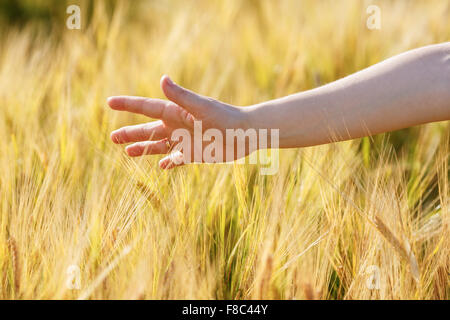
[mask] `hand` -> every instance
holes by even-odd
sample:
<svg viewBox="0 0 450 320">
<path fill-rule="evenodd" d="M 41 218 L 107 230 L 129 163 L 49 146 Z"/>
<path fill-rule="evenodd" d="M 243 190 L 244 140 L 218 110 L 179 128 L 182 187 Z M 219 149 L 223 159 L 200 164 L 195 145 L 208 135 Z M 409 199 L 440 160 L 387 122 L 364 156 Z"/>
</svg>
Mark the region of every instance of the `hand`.
<svg viewBox="0 0 450 320">
<path fill-rule="evenodd" d="M 194 153 L 201 151 L 201 162 L 212 162 L 202 156 L 203 151 L 210 142 L 204 142 L 200 143 L 201 150 L 194 150 L 194 121 L 201 121 L 202 133 L 208 129 L 217 128 L 222 134 L 223 139 L 222 148 L 224 156 L 218 162 L 225 162 L 225 149 L 235 142 L 226 139 L 226 129 L 244 129 L 248 128 L 247 114 L 244 108 L 237 107 L 199 95 L 176 84 L 167 76 L 162 76 L 161 81 L 161 88 L 169 101 L 164 100 L 139 97 L 125 96 L 110 97 L 107 101 L 109 106 L 115 110 L 132 112 L 145 115 L 152 118 L 160 120 L 132 126 L 127 126 L 111 132 L 111 140 L 116 144 L 134 143 L 125 147 L 128 155 L 134 157 L 145 155 L 166 154 L 174 150 L 178 151 L 162 159 L 159 163 L 161 168 L 168 169 L 194 161 Z M 192 139 L 190 145 L 193 150 L 179 150 L 178 146 L 181 141 L 172 141 L 172 133 L 177 129 L 187 129 Z M 248 155 L 252 150 L 246 146 L 243 156 Z M 239 152 L 233 152 L 234 156 L 232 160 L 239 159 Z M 173 158 L 173 154 L 178 155 L 177 159 Z M 187 154 L 191 155 L 188 160 Z"/>
</svg>

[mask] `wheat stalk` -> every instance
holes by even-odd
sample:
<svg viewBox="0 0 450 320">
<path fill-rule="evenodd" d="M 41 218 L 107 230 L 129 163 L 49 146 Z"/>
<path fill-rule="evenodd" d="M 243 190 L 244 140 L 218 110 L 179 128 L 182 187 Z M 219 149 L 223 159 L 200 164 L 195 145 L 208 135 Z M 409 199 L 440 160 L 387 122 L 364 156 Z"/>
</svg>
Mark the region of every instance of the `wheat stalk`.
<svg viewBox="0 0 450 320">
<path fill-rule="evenodd" d="M 20 290 L 20 279 L 21 273 L 17 245 L 15 239 L 11 236 L 10 236 L 7 241 L 9 250 L 11 255 L 11 262 L 13 275 L 14 287 L 16 293 L 19 294 Z"/>
<path fill-rule="evenodd" d="M 398 239 L 381 219 L 379 216 L 375 216 L 375 224 L 378 230 L 397 252 L 404 259 L 409 263 L 410 269 L 412 275 L 417 284 L 420 279 L 420 274 L 418 264 L 415 256 L 411 250 L 409 243 L 405 238 L 403 242 Z"/>
<path fill-rule="evenodd" d="M 264 292 L 267 291 L 270 286 L 270 282 L 272 274 L 273 262 L 273 258 L 271 254 L 267 254 L 266 261 L 260 284 L 259 291 L 259 299 L 262 299 L 264 295 Z"/>
</svg>

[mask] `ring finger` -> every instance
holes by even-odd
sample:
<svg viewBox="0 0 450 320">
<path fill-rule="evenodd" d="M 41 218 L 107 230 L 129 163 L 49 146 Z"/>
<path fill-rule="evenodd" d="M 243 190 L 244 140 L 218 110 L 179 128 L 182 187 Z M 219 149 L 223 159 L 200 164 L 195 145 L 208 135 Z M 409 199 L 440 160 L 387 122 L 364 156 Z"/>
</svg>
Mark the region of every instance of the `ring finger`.
<svg viewBox="0 0 450 320">
<path fill-rule="evenodd" d="M 167 137 L 167 132 L 161 120 L 148 123 L 123 127 L 112 132 L 111 134 L 111 138 L 114 143 L 119 144 L 149 140 L 159 140 L 163 139 Z"/>
<path fill-rule="evenodd" d="M 157 141 L 148 141 L 138 142 L 130 145 L 126 147 L 126 151 L 130 157 L 135 157 L 145 155 L 163 154 L 167 154 L 173 147 L 170 143 L 168 139 L 164 139 Z"/>
</svg>

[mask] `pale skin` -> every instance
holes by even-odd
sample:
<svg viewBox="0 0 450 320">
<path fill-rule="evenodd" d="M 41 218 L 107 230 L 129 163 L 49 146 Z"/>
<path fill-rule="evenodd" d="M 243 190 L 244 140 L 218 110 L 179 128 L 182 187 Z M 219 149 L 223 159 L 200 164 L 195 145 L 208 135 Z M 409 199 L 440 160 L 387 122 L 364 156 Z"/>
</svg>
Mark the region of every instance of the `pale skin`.
<svg viewBox="0 0 450 320">
<path fill-rule="evenodd" d="M 167 76 L 161 77 L 161 88 L 168 100 L 126 96 L 117 96 L 108 98 L 108 104 L 112 109 L 142 114 L 158 121 L 121 128 L 110 133 L 112 141 L 119 144 L 132 143 L 126 147 L 127 154 L 133 157 L 152 154 L 167 154 L 177 146 L 171 139 L 174 129 L 182 128 L 192 131 L 194 120 L 201 120 L 203 129 L 216 128 L 225 134 L 225 129 L 279 129 L 279 148 L 292 148 L 305 147 L 353 139 L 427 123 L 450 120 L 450 42 L 413 49 L 341 79 L 320 87 L 281 98 L 245 107 L 238 107 L 197 94 L 176 84 Z M 159 163 L 161 168 L 168 169 L 190 162 L 189 158 L 181 163 L 174 163 L 173 158 L 166 155 Z M 224 149 L 233 141 L 224 141 L 223 145 Z M 245 155 L 253 151 L 246 148 Z M 208 143 L 204 143 L 201 147 L 205 148 Z"/>
</svg>

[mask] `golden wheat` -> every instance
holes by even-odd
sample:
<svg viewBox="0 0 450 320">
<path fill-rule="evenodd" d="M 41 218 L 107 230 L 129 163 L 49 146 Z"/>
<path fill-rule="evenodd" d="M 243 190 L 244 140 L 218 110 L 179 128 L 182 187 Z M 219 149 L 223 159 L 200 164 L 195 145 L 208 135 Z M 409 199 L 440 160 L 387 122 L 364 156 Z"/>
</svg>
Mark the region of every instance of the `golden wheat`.
<svg viewBox="0 0 450 320">
<path fill-rule="evenodd" d="M 0 273 L 6 275 L 0 285 L 0 299 L 253 299 L 449 299 L 449 122 L 432 124 L 386 135 L 300 150 L 281 150 L 279 171 L 274 176 L 260 176 L 258 166 L 224 165 L 193 165 L 167 172 L 158 169 L 157 158 L 128 159 L 121 148 L 109 142 L 109 132 L 119 126 L 146 121 L 145 117 L 113 112 L 104 103 L 109 95 L 126 94 L 163 98 L 158 85 L 160 76 L 166 73 L 182 85 L 206 95 L 243 106 L 301 91 L 339 78 L 410 48 L 450 40 L 450 7 L 447 1 L 378 1 L 382 11 L 382 30 L 367 30 L 365 23 L 367 2 L 363 1 L 117 1 L 111 10 L 109 1 L 95 1 L 91 12 L 82 0 L 82 30 L 68 30 L 63 20 L 54 19 L 49 27 L 32 21 L 22 26 L 2 26 L 0 53 L 0 129 L 2 154 L 0 158 Z M 66 285 L 76 276 L 81 288 Z M 371 278 L 379 287 L 367 285 Z"/>
</svg>

